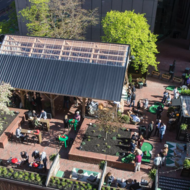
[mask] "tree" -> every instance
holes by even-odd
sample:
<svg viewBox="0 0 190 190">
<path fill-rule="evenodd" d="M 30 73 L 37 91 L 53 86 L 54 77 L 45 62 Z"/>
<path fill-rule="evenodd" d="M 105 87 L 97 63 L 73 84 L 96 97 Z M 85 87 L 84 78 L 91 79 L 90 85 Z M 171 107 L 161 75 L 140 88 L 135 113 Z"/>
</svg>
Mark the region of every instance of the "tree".
<svg viewBox="0 0 190 190">
<path fill-rule="evenodd" d="M 87 26 L 97 24 L 97 10 L 88 11 L 82 8 L 82 1 L 76 0 L 30 0 L 31 6 L 24 9 L 19 12 L 22 17 L 27 21 L 26 25 L 29 32 L 28 36 L 29 35 L 34 36 L 40 36 L 57 38 L 72 39 L 84 39 L 84 36 Z"/>
<path fill-rule="evenodd" d="M 111 109 L 107 107 L 104 107 L 106 108 L 102 110 L 98 109 L 97 113 L 96 111 L 97 119 L 95 123 L 97 124 L 97 126 L 101 131 L 105 131 L 105 139 L 107 139 L 107 134 L 112 132 L 116 130 L 122 125 L 119 120 L 119 116 L 118 118 L 117 115 L 115 111 L 115 108 Z"/>
<path fill-rule="evenodd" d="M 156 61 L 156 54 L 159 53 L 157 49 L 157 46 L 155 42 L 157 41 L 157 35 L 155 35 L 150 31 L 149 26 L 146 19 L 143 14 L 137 14 L 132 11 L 118 12 L 120 11 L 111 11 L 107 13 L 105 17 L 102 21 L 103 30 L 105 35 L 102 38 L 104 42 L 116 43 L 125 44 L 130 44 L 131 50 L 131 54 L 136 58 L 133 60 L 135 69 L 139 69 L 139 66 L 141 66 L 141 74 L 145 73 L 148 69 L 148 65 L 154 66 L 156 70 L 157 69 L 157 65 L 160 63 Z"/>
<path fill-rule="evenodd" d="M 0 85 L 0 110 L 6 113 L 7 114 L 12 114 L 12 113 L 7 106 L 7 102 L 8 102 L 10 101 L 9 98 L 9 96 L 10 98 L 12 94 L 11 90 L 13 90 L 13 89 L 10 84 L 2 82 Z"/>
<path fill-rule="evenodd" d="M 11 4 L 11 9 L 8 17 L 10 18 L 8 20 L 4 20 L 0 22 L 0 34 L 8 34 L 6 33 L 11 34 L 16 32 L 14 31 L 18 31 L 18 24 L 16 11 L 15 7 L 15 3 L 14 0 Z"/>
</svg>

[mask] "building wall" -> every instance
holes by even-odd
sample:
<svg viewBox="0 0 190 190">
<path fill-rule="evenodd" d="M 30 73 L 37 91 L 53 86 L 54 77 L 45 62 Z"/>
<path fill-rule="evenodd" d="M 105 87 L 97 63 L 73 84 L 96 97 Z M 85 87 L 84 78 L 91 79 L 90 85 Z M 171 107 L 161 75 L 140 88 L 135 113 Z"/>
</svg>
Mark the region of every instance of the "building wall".
<svg viewBox="0 0 190 190">
<path fill-rule="evenodd" d="M 125 11 L 126 10 L 134 10 L 136 14 L 137 13 L 146 13 L 145 17 L 147 18 L 148 23 L 150 26 L 151 31 L 154 31 L 154 26 L 156 14 L 158 0 L 85 0 L 85 2 L 83 6 L 83 8 L 92 10 L 90 9 L 98 8 L 99 18 L 99 22 L 96 26 L 92 26 L 88 27 L 86 35 L 86 39 L 88 40 L 97 41 L 101 41 L 101 36 L 103 35 L 103 31 L 101 25 L 101 21 L 103 17 L 105 17 L 106 13 L 111 10 Z M 29 6 L 29 4 L 28 0 L 15 0 L 16 5 L 17 13 L 21 10 L 27 6 Z M 25 24 L 22 20 L 21 17 L 18 22 L 19 22 L 19 26 L 20 32 L 21 35 L 25 35 L 27 34 L 27 30 Z"/>
</svg>

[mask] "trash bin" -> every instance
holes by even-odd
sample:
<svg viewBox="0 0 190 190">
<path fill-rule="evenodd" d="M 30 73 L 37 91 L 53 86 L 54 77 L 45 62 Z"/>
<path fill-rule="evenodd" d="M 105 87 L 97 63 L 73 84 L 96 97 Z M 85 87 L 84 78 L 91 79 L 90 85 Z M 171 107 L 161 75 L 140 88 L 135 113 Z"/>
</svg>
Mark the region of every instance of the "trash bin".
<svg viewBox="0 0 190 190">
<path fill-rule="evenodd" d="M 140 89 L 143 87 L 143 83 L 138 83 L 139 90 Z"/>
</svg>

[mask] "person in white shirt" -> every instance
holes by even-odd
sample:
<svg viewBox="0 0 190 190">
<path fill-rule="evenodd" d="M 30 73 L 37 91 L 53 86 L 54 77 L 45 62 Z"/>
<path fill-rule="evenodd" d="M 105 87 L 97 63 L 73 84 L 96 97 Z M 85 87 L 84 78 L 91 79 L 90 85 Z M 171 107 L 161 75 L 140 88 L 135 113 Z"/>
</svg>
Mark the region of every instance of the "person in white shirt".
<svg viewBox="0 0 190 190">
<path fill-rule="evenodd" d="M 162 159 L 160 155 L 161 154 L 157 154 L 157 157 L 154 158 L 154 166 L 157 170 L 159 166 L 160 168 L 162 164 Z"/>
<path fill-rule="evenodd" d="M 42 109 L 40 116 L 40 118 L 47 119 L 47 113 L 43 110 Z"/>
<path fill-rule="evenodd" d="M 176 98 L 177 100 L 177 96 L 176 96 L 178 91 L 176 86 L 174 90 L 173 91 L 175 100 Z"/>
</svg>

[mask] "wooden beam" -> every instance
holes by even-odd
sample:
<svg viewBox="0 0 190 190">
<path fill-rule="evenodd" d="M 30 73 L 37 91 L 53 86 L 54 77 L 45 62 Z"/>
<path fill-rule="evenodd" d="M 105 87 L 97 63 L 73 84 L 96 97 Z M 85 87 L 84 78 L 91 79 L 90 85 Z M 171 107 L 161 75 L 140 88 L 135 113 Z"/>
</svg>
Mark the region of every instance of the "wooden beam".
<svg viewBox="0 0 190 190">
<path fill-rule="evenodd" d="M 54 100 L 60 96 L 58 95 L 52 100 Z"/>
<path fill-rule="evenodd" d="M 47 94 L 44 94 L 50 101 L 51 99 Z"/>
<path fill-rule="evenodd" d="M 54 99 L 54 95 L 52 94 L 50 94 L 50 99 L 52 112 L 52 116 L 55 117 L 55 112 Z"/>
<path fill-rule="evenodd" d="M 25 103 L 24 98 L 25 92 L 24 91 L 20 91 L 20 96 L 22 104 L 23 109 L 25 107 Z"/>
<path fill-rule="evenodd" d="M 36 40 L 36 38 L 35 38 L 30 51 L 29 56 L 30 57 L 32 53 Z"/>
<path fill-rule="evenodd" d="M 86 98 L 83 98 L 82 107 L 82 116 L 84 119 L 85 115 L 85 108 Z"/>
</svg>

